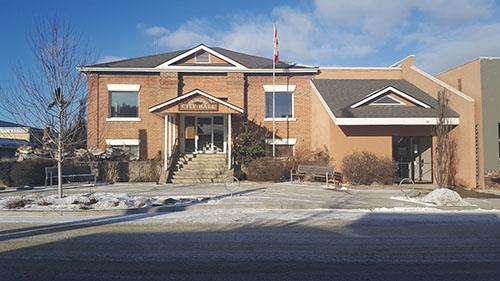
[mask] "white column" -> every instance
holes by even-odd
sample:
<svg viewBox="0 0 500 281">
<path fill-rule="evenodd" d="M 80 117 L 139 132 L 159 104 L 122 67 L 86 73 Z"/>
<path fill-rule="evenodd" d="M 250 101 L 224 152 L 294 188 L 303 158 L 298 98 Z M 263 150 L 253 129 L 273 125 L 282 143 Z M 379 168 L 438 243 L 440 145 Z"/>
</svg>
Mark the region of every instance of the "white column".
<svg viewBox="0 0 500 281">
<path fill-rule="evenodd" d="M 163 169 L 167 170 L 168 158 L 168 115 L 165 115 L 165 126 L 164 130 L 165 130 L 163 141 L 163 145 L 164 149 L 163 154 Z"/>
<path fill-rule="evenodd" d="M 232 154 L 232 144 L 231 133 L 232 129 L 231 118 L 231 114 L 228 114 L 227 123 L 228 121 L 228 125 L 227 142 L 227 146 L 228 164 L 228 169 L 231 169 L 232 159 L 231 160 Z"/>
</svg>

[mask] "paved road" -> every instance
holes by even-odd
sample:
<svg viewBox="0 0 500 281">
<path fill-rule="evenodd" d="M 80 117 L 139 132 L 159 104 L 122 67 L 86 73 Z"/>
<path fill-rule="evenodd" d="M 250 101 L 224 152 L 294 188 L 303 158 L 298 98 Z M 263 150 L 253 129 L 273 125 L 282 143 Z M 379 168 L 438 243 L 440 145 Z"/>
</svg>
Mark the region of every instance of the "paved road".
<svg viewBox="0 0 500 281">
<path fill-rule="evenodd" d="M 498 213 L 483 213 L 442 215 L 420 214 L 338 213 L 334 211 L 226 211 L 219 210 L 213 213 L 190 211 L 165 214 L 145 214 L 102 218 L 0 218 L 0 280 L 295 280 L 499 280 L 500 272 L 500 221 Z"/>
</svg>

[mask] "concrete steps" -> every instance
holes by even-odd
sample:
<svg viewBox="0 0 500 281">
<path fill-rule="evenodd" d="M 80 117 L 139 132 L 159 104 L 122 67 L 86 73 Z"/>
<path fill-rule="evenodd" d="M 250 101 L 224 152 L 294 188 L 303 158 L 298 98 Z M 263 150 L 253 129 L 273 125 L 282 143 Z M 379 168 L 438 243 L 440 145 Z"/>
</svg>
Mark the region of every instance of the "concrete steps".
<svg viewBox="0 0 500 281">
<path fill-rule="evenodd" d="M 228 176 L 232 175 L 232 171 L 227 169 L 227 160 L 225 154 L 205 153 L 207 154 L 188 154 L 180 155 L 177 165 L 174 168 L 172 179 L 172 183 L 210 183 L 221 182 Z"/>
</svg>

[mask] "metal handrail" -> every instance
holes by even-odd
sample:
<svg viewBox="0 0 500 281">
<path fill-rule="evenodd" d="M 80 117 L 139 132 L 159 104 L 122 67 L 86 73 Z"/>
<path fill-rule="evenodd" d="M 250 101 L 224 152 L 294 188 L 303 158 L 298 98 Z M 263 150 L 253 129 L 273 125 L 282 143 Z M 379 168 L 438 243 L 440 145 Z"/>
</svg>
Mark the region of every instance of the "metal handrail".
<svg viewBox="0 0 500 281">
<path fill-rule="evenodd" d="M 174 146 L 173 147 L 172 152 L 167 162 L 167 170 L 168 172 L 166 182 L 171 182 L 171 180 L 173 176 L 174 169 L 173 169 L 175 164 L 178 162 L 179 156 L 179 149 L 178 138 L 176 138 L 174 142 Z"/>
</svg>

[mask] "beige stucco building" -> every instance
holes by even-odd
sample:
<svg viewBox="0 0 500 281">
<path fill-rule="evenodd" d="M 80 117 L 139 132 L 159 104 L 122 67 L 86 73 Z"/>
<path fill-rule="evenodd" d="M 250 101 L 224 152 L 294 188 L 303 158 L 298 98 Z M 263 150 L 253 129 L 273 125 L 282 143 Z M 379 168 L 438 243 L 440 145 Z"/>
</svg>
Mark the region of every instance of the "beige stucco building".
<svg viewBox="0 0 500 281">
<path fill-rule="evenodd" d="M 414 65 L 414 57 L 410 56 L 388 67 L 341 67 L 337 68 L 315 67 L 279 62 L 276 66 L 274 85 L 273 78 L 272 60 L 225 49 L 200 45 L 190 49 L 150 56 L 80 67 L 87 77 L 89 85 L 88 147 L 120 146 L 128 149 L 137 159 L 162 158 L 173 182 L 180 182 L 194 178 L 193 173 L 201 171 L 191 161 L 196 158 L 212 157 L 210 161 L 224 161 L 223 169 L 230 170 L 232 163 L 232 139 L 237 132 L 243 119 L 249 119 L 269 130 L 276 128 L 276 139 L 266 140 L 270 146 L 274 143 L 278 156 L 292 155 L 299 150 L 327 149 L 333 159 L 333 163 L 340 171 L 342 158 L 355 151 L 368 151 L 394 159 L 399 165 L 399 177 L 408 177 L 420 182 L 433 182 L 433 128 L 436 124 L 437 93 L 445 89 L 449 96 L 449 120 L 454 126 L 452 133 L 456 140 L 459 154 L 457 179 L 460 184 L 470 187 L 483 186 L 484 164 L 477 147 L 483 137 L 477 134 L 477 127 L 482 121 L 477 112 L 477 101 L 469 94 L 425 72 Z M 210 181 L 212 177 L 202 174 L 198 179 Z M 273 114 L 272 102 L 273 92 L 276 106 Z"/>
</svg>

